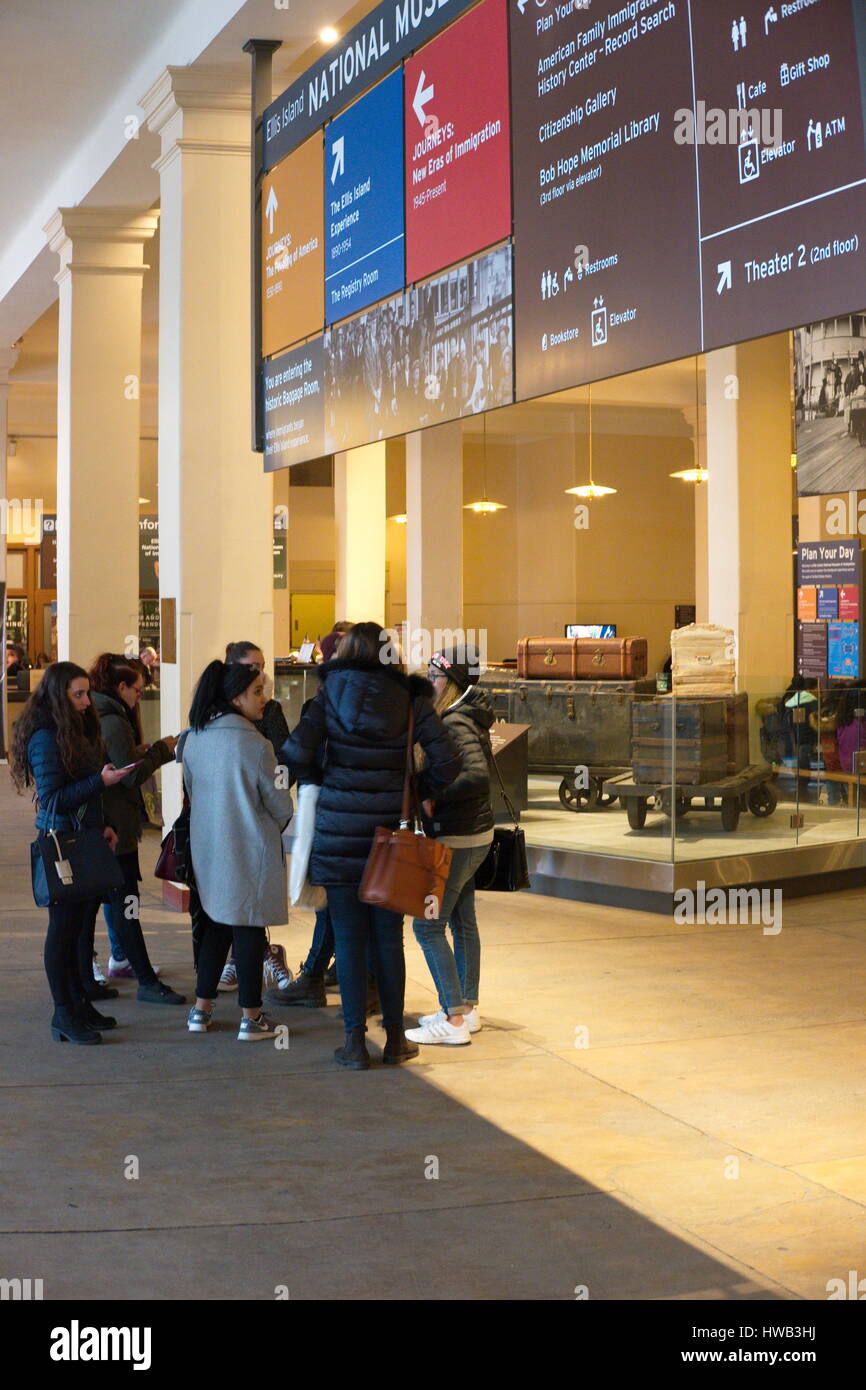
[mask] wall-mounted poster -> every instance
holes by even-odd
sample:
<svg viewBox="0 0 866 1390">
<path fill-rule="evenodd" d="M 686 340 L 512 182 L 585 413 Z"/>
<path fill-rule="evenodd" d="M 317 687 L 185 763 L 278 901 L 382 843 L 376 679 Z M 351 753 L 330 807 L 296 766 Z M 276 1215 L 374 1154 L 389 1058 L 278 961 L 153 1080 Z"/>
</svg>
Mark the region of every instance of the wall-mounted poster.
<svg viewBox="0 0 866 1390">
<path fill-rule="evenodd" d="M 159 590 L 159 514 L 144 514 L 139 517 L 139 594 L 157 594 Z"/>
<path fill-rule="evenodd" d="M 804 677 L 818 679 L 824 677 L 827 673 L 828 641 L 828 624 L 816 622 L 797 622 L 797 674 Z"/>
<path fill-rule="evenodd" d="M 827 625 L 828 641 L 827 645 L 828 653 L 827 671 L 830 678 L 859 679 L 860 671 L 859 642 L 859 622 L 832 622 Z"/>
<path fill-rule="evenodd" d="M 866 310 L 800 327 L 794 331 L 794 374 L 798 493 L 804 495 L 854 492 L 866 489 Z"/>
</svg>

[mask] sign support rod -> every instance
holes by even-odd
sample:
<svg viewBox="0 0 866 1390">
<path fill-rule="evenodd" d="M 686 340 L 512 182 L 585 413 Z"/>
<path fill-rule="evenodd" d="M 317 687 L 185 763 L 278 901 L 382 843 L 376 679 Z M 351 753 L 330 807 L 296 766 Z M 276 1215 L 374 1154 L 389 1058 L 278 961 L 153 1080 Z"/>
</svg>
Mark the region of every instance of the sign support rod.
<svg viewBox="0 0 866 1390">
<path fill-rule="evenodd" d="M 263 148 L 262 115 L 272 99 L 272 55 L 282 44 L 277 40 L 248 40 L 242 49 L 251 56 L 251 235 L 250 239 L 252 296 L 251 317 L 251 441 L 253 450 L 262 453 L 264 449 L 263 406 L 259 377 L 262 353 L 261 274 L 261 195 Z"/>
</svg>

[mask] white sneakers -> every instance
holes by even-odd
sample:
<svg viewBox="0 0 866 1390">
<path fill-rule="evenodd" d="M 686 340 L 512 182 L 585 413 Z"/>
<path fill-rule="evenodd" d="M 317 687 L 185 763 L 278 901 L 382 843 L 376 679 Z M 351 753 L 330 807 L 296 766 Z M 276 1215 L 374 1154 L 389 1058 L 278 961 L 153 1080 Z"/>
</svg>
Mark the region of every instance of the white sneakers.
<svg viewBox="0 0 866 1390">
<path fill-rule="evenodd" d="M 405 1035 L 408 1040 L 420 1044 L 462 1046 L 469 1045 L 471 1041 L 470 1029 L 465 1019 L 461 1025 L 452 1025 L 445 1016 L 435 1016 L 418 1028 L 405 1030 Z"/>
<path fill-rule="evenodd" d="M 477 1005 L 464 1013 L 464 1021 L 468 1028 L 471 1035 L 482 1031 L 482 1024 Z M 445 1011 L 440 1009 L 437 1013 L 419 1016 L 419 1026 L 424 1027 L 441 1020 L 448 1020 Z"/>
</svg>

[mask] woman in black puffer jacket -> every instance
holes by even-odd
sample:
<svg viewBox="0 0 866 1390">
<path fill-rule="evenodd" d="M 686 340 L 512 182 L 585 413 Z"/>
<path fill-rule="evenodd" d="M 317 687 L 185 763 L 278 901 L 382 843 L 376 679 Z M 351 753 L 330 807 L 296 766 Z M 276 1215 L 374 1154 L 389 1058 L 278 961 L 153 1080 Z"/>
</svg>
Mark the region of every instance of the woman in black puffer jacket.
<svg viewBox="0 0 866 1390">
<path fill-rule="evenodd" d="M 311 883 L 325 886 L 335 936 L 337 964 L 346 1032 L 345 1045 L 334 1054 L 340 1064 L 359 1070 L 371 1065 L 364 1038 L 367 990 L 366 947 L 371 937 L 387 1040 L 382 1061 L 397 1064 L 418 1053 L 405 1039 L 402 1026 L 405 980 L 401 915 L 360 902 L 357 893 L 377 826 L 396 828 L 400 820 L 410 704 L 414 712 L 415 735 L 428 759 L 418 787 L 421 797 L 436 797 L 460 771 L 460 757 L 431 704 L 432 686 L 421 677 L 407 677 L 400 666 L 388 658 L 392 643 L 376 622 L 356 624 L 341 641 L 339 658 L 319 667 L 320 689 L 281 752 L 300 781 L 321 781 L 309 871 Z M 324 772 L 317 772 L 318 752 L 325 743 Z"/>
<path fill-rule="evenodd" d="M 451 865 L 438 918 L 415 920 L 413 926 L 435 983 L 441 1007 L 437 1013 L 420 1017 L 418 1028 L 407 1030 L 408 1040 L 423 1044 L 466 1045 L 481 1027 L 477 1009 L 480 971 L 480 939 L 476 920 L 474 875 L 488 854 L 493 838 L 494 821 L 490 793 L 491 744 L 489 732 L 494 716 L 487 694 L 476 685 L 480 675 L 480 658 L 476 649 L 455 647 L 432 655 L 429 673 L 435 692 L 434 706 L 462 756 L 461 773 L 436 800 L 425 829 L 452 849 Z M 454 943 L 453 952 L 445 932 L 449 925 Z"/>
</svg>

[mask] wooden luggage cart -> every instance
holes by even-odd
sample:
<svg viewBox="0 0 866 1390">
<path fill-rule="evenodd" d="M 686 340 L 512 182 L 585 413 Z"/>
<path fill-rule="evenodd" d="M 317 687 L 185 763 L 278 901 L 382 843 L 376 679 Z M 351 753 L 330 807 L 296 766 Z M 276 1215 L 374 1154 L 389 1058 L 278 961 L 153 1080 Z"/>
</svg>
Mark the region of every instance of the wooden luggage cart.
<svg viewBox="0 0 866 1390">
<path fill-rule="evenodd" d="M 629 825 L 633 829 L 644 828 L 650 800 L 667 816 L 675 814 L 678 819 L 691 811 L 721 811 L 722 827 L 729 832 L 736 830 L 741 812 L 749 811 L 758 818 L 766 818 L 776 809 L 778 798 L 772 783 L 775 775 L 771 767 L 764 764 L 749 766 L 734 774 L 711 782 L 678 785 L 635 782 L 631 773 L 605 781 L 602 788 L 605 794 L 618 797 L 625 808 Z"/>
</svg>

